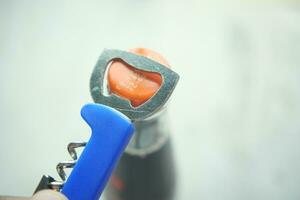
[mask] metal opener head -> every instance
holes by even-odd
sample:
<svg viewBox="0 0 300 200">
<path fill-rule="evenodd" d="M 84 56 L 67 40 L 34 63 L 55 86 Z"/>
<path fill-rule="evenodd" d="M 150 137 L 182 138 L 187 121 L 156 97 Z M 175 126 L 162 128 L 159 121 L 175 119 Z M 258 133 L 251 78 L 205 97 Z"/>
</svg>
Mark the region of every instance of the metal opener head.
<svg viewBox="0 0 300 200">
<path fill-rule="evenodd" d="M 100 56 L 94 69 L 90 81 L 90 90 L 93 100 L 97 103 L 103 104 L 112 107 L 126 115 L 130 119 L 133 121 L 139 121 L 149 117 L 155 113 L 160 110 L 167 101 L 172 93 L 179 79 L 179 75 L 165 66 L 149 58 L 132 53 L 124 51 L 112 49 L 105 49 Z M 108 69 L 110 62 L 115 59 L 120 59 L 124 62 L 133 67 L 137 69 L 149 72 L 154 72 L 160 74 L 162 78 L 162 84 L 158 90 L 151 98 L 141 105 L 137 107 L 133 107 L 128 99 L 125 99 L 114 94 L 105 94 L 105 92 L 109 86 L 107 84 L 106 78 L 106 73 Z"/>
</svg>

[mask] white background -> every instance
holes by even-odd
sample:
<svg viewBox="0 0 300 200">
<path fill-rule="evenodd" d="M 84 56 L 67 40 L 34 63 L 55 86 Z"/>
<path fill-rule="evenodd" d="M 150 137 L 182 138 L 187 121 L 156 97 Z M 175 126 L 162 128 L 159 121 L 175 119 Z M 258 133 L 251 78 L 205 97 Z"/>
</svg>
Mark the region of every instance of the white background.
<svg viewBox="0 0 300 200">
<path fill-rule="evenodd" d="M 35 188 L 42 174 L 56 175 L 55 166 L 58 161 L 69 159 L 66 149 L 67 142 L 78 140 L 87 140 L 91 132 L 78 113 L 82 105 L 92 101 L 89 92 L 89 78 L 98 57 L 104 48 L 112 48 L 125 49 L 142 46 L 158 51 L 164 55 L 181 77 L 169 107 L 173 142 L 177 161 L 178 185 L 177 199 L 233 200 L 300 199 L 300 156 L 299 152 L 300 130 L 300 6 L 296 3 L 252 2 L 236 3 L 227 1 L 211 3 L 195 0 L 183 1 L 165 0 L 50 1 L 18 0 L 6 1 L 0 0 L 0 187 L 0 195 L 30 195 Z"/>
</svg>

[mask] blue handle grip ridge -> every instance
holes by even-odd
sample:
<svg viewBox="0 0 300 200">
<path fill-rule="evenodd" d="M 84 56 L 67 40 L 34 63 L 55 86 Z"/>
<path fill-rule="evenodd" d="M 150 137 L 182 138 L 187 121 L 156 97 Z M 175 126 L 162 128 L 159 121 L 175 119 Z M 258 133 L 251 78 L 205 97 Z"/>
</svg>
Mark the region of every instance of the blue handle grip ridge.
<svg viewBox="0 0 300 200">
<path fill-rule="evenodd" d="M 86 104 L 81 110 L 81 114 L 83 118 L 89 125 L 92 131 L 91 137 L 73 169 L 69 177 L 63 187 L 62 192 L 69 200 L 98 200 L 114 168 L 125 149 L 134 131 L 134 127 L 131 121 L 123 114 L 109 107 L 99 104 Z"/>
</svg>

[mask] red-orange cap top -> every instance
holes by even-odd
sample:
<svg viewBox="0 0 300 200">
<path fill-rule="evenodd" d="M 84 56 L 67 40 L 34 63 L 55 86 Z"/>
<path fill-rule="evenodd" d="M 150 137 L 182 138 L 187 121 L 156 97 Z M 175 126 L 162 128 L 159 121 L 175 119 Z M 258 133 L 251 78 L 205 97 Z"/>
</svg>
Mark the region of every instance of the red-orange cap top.
<svg viewBox="0 0 300 200">
<path fill-rule="evenodd" d="M 115 94 L 126 99 L 130 100 L 132 106 L 136 107 L 142 104 L 152 97 L 160 87 L 162 82 L 162 78 L 160 74 L 152 72 L 148 72 L 137 69 L 120 60 L 114 60 L 111 64 L 109 68 L 108 75 L 108 81 L 110 92 Z M 170 66 L 166 60 L 163 56 L 158 53 L 148 49 L 142 48 L 137 48 L 129 50 L 129 51 L 138 55 L 141 55 L 156 61 L 166 66 Z"/>
</svg>

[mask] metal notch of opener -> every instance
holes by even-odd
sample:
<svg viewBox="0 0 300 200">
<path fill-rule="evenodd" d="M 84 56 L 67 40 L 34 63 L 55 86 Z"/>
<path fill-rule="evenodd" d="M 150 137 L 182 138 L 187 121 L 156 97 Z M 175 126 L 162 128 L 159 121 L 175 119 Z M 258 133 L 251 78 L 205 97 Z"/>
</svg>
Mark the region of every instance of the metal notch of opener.
<svg viewBox="0 0 300 200">
<path fill-rule="evenodd" d="M 130 119 L 134 121 L 142 120 L 148 117 L 157 111 L 166 103 L 173 91 L 179 79 L 179 75 L 165 66 L 155 61 L 144 56 L 136 55 L 136 54 L 124 51 L 112 49 L 105 49 L 100 56 L 96 65 L 93 71 L 90 81 L 90 89 L 91 95 L 96 103 L 100 103 L 114 108 L 126 115 Z M 110 94 L 109 96 L 104 95 L 104 87 L 109 87 L 104 85 L 106 79 L 105 75 L 109 65 L 114 59 L 120 59 L 129 65 L 137 69 L 149 72 L 159 73 L 162 77 L 162 82 L 161 86 L 155 94 L 148 100 L 143 104 L 137 107 L 134 107 L 131 105 L 129 100 L 122 98 L 114 94 Z"/>
</svg>

